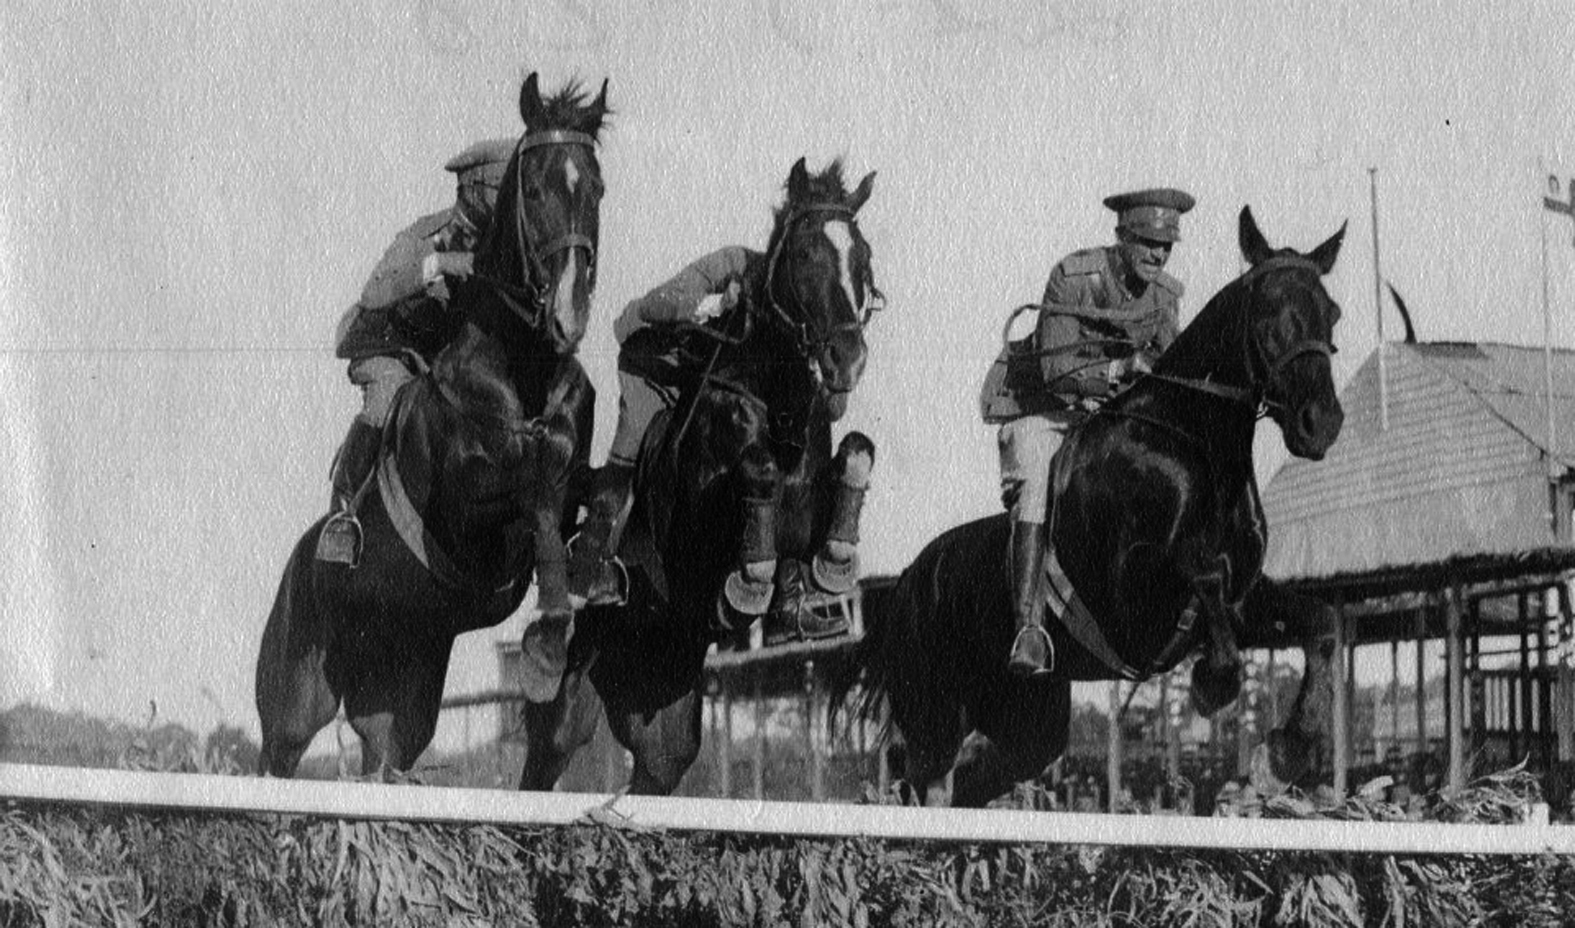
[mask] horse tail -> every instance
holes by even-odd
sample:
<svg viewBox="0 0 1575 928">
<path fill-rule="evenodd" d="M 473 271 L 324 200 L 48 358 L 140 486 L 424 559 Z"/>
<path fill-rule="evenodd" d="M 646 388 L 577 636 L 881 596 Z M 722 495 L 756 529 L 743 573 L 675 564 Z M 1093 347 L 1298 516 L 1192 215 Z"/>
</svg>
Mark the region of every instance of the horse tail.
<svg viewBox="0 0 1575 928">
<path fill-rule="evenodd" d="M 862 584 L 860 603 L 865 635 L 852 649 L 848 660 L 838 668 L 829 681 L 827 716 L 828 731 L 835 731 L 839 714 L 856 684 L 860 687 L 860 692 L 849 714 L 849 721 L 870 719 L 876 717 L 885 698 L 890 664 L 888 650 L 891 627 L 895 586 L 892 578 L 882 577 L 869 580 Z M 888 719 L 881 732 L 881 739 L 886 738 L 890 724 Z"/>
</svg>

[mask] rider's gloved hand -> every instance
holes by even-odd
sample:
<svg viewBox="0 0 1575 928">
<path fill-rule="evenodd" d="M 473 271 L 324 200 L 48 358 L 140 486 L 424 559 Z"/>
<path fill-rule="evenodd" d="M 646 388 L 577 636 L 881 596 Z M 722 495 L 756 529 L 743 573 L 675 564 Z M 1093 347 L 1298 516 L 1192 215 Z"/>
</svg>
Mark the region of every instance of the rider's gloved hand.
<svg viewBox="0 0 1575 928">
<path fill-rule="evenodd" d="M 741 291 L 741 282 L 736 278 L 729 281 L 723 292 L 710 294 L 700 300 L 695 309 L 693 316 L 693 322 L 702 323 L 720 316 L 737 304 Z"/>
</svg>

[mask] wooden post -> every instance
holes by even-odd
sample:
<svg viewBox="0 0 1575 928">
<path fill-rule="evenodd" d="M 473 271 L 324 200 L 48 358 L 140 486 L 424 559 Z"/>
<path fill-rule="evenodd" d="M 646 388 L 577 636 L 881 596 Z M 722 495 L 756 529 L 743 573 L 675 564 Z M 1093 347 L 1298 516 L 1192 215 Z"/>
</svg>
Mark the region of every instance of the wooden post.
<svg viewBox="0 0 1575 928">
<path fill-rule="evenodd" d="M 1520 696 L 1519 716 L 1515 729 L 1511 759 L 1515 762 L 1531 753 L 1535 740 L 1535 727 L 1533 719 L 1535 713 L 1533 680 L 1530 650 L 1531 643 L 1530 610 L 1526 609 L 1521 615 L 1520 634 L 1520 661 L 1518 685 Z"/>
<path fill-rule="evenodd" d="M 1429 752 L 1427 733 L 1427 703 L 1425 681 L 1425 648 L 1427 637 L 1427 611 L 1430 606 L 1424 605 L 1416 611 L 1415 692 L 1416 734 L 1417 741 L 1415 752 L 1420 757 L 1425 757 Z M 1414 785 L 1418 792 L 1425 790 L 1425 784 L 1420 782 Z"/>
<path fill-rule="evenodd" d="M 1447 688 L 1448 726 L 1447 740 L 1448 756 L 1448 785 L 1451 790 L 1460 790 L 1466 783 L 1464 731 L 1464 660 L 1462 634 L 1462 593 L 1458 584 L 1452 584 L 1447 591 L 1445 604 L 1446 650 L 1448 666 Z"/>
<path fill-rule="evenodd" d="M 1331 728 L 1333 751 L 1333 790 L 1337 801 L 1345 798 L 1347 787 L 1347 769 L 1349 765 L 1349 706 L 1347 642 L 1347 620 L 1342 601 L 1336 603 L 1333 629 L 1332 678 L 1333 698 Z"/>
<path fill-rule="evenodd" d="M 889 744 L 878 738 L 878 765 L 877 784 L 880 795 L 884 796 L 890 788 L 891 782 L 891 776 L 890 759 L 888 755 Z M 889 700 L 882 698 L 880 708 L 880 719 L 881 729 L 883 733 L 889 730 L 889 717 L 890 709 Z"/>
<path fill-rule="evenodd" d="M 817 735 L 817 708 L 814 661 L 806 660 L 804 665 L 803 686 L 804 733 L 810 777 L 810 796 L 813 801 L 823 801 L 825 797 L 823 745 Z"/>
<path fill-rule="evenodd" d="M 755 800 L 764 800 L 765 737 L 766 713 L 762 685 L 757 675 L 753 685 L 754 719 L 754 728 L 752 748 L 752 793 Z"/>
<path fill-rule="evenodd" d="M 1396 754 L 1400 754 L 1399 713 L 1399 685 L 1398 681 L 1399 655 L 1399 639 L 1397 637 L 1390 642 L 1391 676 L 1389 692 L 1390 712 L 1390 729 L 1389 750 L 1393 750 Z M 1384 759 L 1386 770 L 1388 749 Z"/>
<path fill-rule="evenodd" d="M 722 798 L 730 798 L 732 791 L 731 776 L 732 750 L 732 709 L 730 693 L 727 687 L 722 687 L 713 706 L 719 706 L 721 715 L 721 733 L 718 739 L 719 786 Z"/>
<path fill-rule="evenodd" d="M 1550 587 L 1544 591 L 1543 606 L 1536 625 L 1538 665 L 1535 688 L 1537 716 L 1535 728 L 1537 735 L 1536 741 L 1539 763 L 1543 769 L 1550 769 L 1553 759 L 1550 738 L 1553 728 L 1552 721 L 1551 686 L 1552 678 L 1549 660 L 1549 646 L 1548 621 L 1557 615 L 1558 587 Z"/>
<path fill-rule="evenodd" d="M 1564 761 L 1575 759 L 1575 667 L 1570 666 L 1572 644 L 1571 638 L 1575 631 L 1575 605 L 1572 605 L 1569 584 L 1572 578 L 1565 576 L 1559 586 L 1559 653 L 1556 662 L 1556 675 L 1555 704 L 1557 711 L 1553 712 L 1557 737 L 1557 760 Z"/>
<path fill-rule="evenodd" d="M 1122 781 L 1122 754 L 1123 744 L 1120 715 L 1122 706 L 1121 692 L 1122 686 L 1121 681 L 1111 681 L 1109 691 L 1109 726 L 1107 736 L 1107 811 L 1115 812 Z"/>
</svg>

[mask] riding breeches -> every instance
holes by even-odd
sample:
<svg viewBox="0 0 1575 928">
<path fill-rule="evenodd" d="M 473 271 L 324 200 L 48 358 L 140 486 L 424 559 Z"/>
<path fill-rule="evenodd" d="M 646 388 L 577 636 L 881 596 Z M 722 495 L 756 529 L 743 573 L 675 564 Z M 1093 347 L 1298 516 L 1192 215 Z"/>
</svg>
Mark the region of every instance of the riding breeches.
<svg viewBox="0 0 1575 928">
<path fill-rule="evenodd" d="M 659 411 L 673 408 L 678 398 L 678 389 L 625 370 L 618 370 L 620 389 L 618 421 L 607 460 L 631 465 L 635 462 L 645 430 Z"/>
<path fill-rule="evenodd" d="M 406 363 L 397 357 L 385 356 L 371 356 L 352 361 L 347 371 L 351 382 L 363 389 L 363 406 L 357 417 L 371 426 L 380 428 L 385 424 L 395 395 L 400 387 L 414 377 Z"/>
<path fill-rule="evenodd" d="M 1041 524 L 1045 521 L 1049 497 L 1050 464 L 1054 454 L 1063 442 L 1069 424 L 1064 420 L 1043 415 L 1027 415 L 1002 424 L 998 430 L 998 447 L 1000 458 L 1000 475 L 1003 502 L 1011 511 L 1013 520 Z"/>
</svg>

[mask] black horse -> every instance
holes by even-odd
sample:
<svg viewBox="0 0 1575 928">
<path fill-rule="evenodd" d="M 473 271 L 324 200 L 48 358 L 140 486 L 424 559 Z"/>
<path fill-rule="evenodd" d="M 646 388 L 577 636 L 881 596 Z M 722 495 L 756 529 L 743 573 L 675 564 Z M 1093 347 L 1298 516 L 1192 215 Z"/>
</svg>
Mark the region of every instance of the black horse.
<svg viewBox="0 0 1575 928">
<path fill-rule="evenodd" d="M 288 561 L 264 634 L 257 665 L 256 696 L 262 731 L 261 772 L 290 777 L 314 734 L 333 718 L 340 703 L 363 742 L 363 772 L 409 768 L 429 742 L 436 724 L 452 642 L 459 633 L 499 623 L 519 606 L 535 572 L 543 623 L 567 625 L 570 617 L 562 525 L 570 518 L 569 483 L 584 478 L 595 394 L 574 353 L 585 331 L 594 283 L 602 183 L 594 146 L 606 112 L 606 83 L 592 102 L 573 84 L 543 100 L 534 73 L 521 86 L 520 112 L 526 128 L 507 167 L 492 222 L 476 249 L 474 274 L 452 296 L 466 321 L 454 340 L 435 357 L 429 373 L 402 387 L 389 418 L 376 490 L 362 504 L 364 547 L 359 568 L 321 562 L 313 555 L 322 520 L 306 531 Z"/>
<path fill-rule="evenodd" d="M 811 176 L 800 159 L 792 169 L 766 252 L 746 266 L 740 304 L 710 328 L 689 333 L 700 356 L 708 359 L 703 377 L 682 391 L 672 416 L 659 415 L 645 437 L 637 467 L 633 507 L 620 550 L 629 571 L 629 593 L 624 606 L 586 608 L 571 641 L 561 688 L 552 702 L 528 703 L 524 719 L 528 742 L 522 789 L 551 789 L 574 751 L 590 739 L 602 708 L 617 739 L 634 754 L 631 790 L 642 793 L 671 793 L 700 747 L 702 666 L 708 645 L 740 628 L 723 586 L 739 582 L 741 545 L 750 568 L 791 601 L 808 576 L 828 586 L 851 585 L 859 503 L 873 463 L 874 445 L 862 433 L 847 433 L 833 454 L 831 429 L 865 368 L 864 328 L 878 300 L 870 269 L 870 251 L 854 220 L 873 188 L 873 173 L 847 193 L 838 162 Z"/>
<path fill-rule="evenodd" d="M 1327 606 L 1283 589 L 1260 574 L 1267 534 L 1251 458 L 1254 427 L 1264 409 L 1281 428 L 1287 449 L 1301 457 L 1320 459 L 1340 431 L 1344 416 L 1331 378 L 1332 330 L 1341 313 L 1319 280 L 1335 263 L 1345 227 L 1307 255 L 1269 247 L 1246 208 L 1238 224 L 1241 248 L 1251 268 L 1215 295 L 1146 376 L 1071 431 L 1051 464 L 1050 569 L 1052 672 L 1024 679 L 1009 674 L 1005 658 L 1015 634 L 1007 568 L 1009 525 L 1003 514 L 950 529 L 925 547 L 878 608 L 865 616 L 869 631 L 831 703 L 837 707 L 863 670 L 866 712 L 884 696 L 903 746 L 903 777 L 925 802 L 942 801 L 947 771 L 952 771 L 952 804 L 980 807 L 1016 783 L 1039 775 L 1067 744 L 1070 680 L 1145 679 L 1195 654 L 1192 697 L 1206 715 L 1239 695 L 1239 646 L 1289 634 L 1302 642 L 1308 662 L 1302 688 L 1287 720 L 1270 737 L 1270 761 L 1280 779 L 1293 782 L 1321 768 L 1328 700 Z"/>
</svg>

